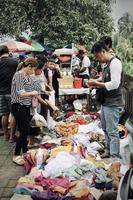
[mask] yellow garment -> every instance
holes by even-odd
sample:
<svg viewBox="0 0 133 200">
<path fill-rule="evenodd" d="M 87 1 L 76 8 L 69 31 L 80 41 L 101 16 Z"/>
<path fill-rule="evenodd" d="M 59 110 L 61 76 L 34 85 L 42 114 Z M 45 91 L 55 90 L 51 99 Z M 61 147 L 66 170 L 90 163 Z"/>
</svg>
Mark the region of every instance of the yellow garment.
<svg viewBox="0 0 133 200">
<path fill-rule="evenodd" d="M 32 178 L 28 176 L 25 176 L 18 179 L 20 180 L 16 181 L 20 184 L 21 183 L 26 183 L 35 184 L 34 179 L 34 177 L 32 177 Z"/>
<path fill-rule="evenodd" d="M 14 194 L 10 200 L 32 200 L 32 198 L 28 195 L 26 195 Z"/>
<path fill-rule="evenodd" d="M 53 192 L 58 192 L 62 194 L 65 194 L 67 190 L 67 188 L 64 188 L 60 186 L 55 186 L 53 190 Z"/>
<path fill-rule="evenodd" d="M 93 164 L 98 168 L 105 168 L 105 163 L 101 160 L 92 160 Z"/>
<path fill-rule="evenodd" d="M 78 180 L 73 180 L 75 181 L 71 181 L 68 186 L 68 188 L 64 188 L 60 186 L 55 186 L 53 190 L 54 192 L 58 192 L 62 194 L 65 194 L 67 190 L 68 190 L 75 187 L 80 181 Z"/>
<path fill-rule="evenodd" d="M 80 181 L 78 180 L 73 180 L 75 181 L 71 181 L 69 184 L 69 189 L 77 185 Z"/>
<path fill-rule="evenodd" d="M 62 138 L 61 143 L 62 146 L 65 146 L 72 145 L 72 141 L 68 138 Z"/>
<path fill-rule="evenodd" d="M 28 184 L 26 185 L 30 184 L 29 185 L 31 184 L 32 185 L 41 192 L 42 190 L 43 192 L 43 187 L 36 184 L 35 185 L 34 178 L 33 176 L 32 178 L 28 175 L 20 178 L 19 177 L 18 184 L 23 184 L 21 185 Z"/>
<path fill-rule="evenodd" d="M 90 190 L 89 187 L 87 187 L 85 182 L 83 181 L 79 181 L 79 183 L 77 183 L 77 185 L 68 191 L 71 193 L 71 194 L 77 198 L 85 197 L 88 196 L 89 192 L 90 194 Z"/>
<path fill-rule="evenodd" d="M 64 151 L 70 153 L 72 149 L 72 146 L 70 145 L 68 146 L 60 146 L 52 149 L 50 155 L 50 157 L 56 157 L 56 156 L 59 152 Z"/>
</svg>

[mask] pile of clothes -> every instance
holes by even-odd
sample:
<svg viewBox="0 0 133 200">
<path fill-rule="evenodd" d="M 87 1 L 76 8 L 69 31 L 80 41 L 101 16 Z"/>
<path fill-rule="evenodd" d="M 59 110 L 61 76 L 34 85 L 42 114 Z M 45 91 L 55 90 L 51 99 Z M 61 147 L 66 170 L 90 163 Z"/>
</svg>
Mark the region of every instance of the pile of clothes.
<svg viewBox="0 0 133 200">
<path fill-rule="evenodd" d="M 100 193 L 106 189 L 112 189 L 113 185 L 113 182 L 118 176 L 120 172 L 120 162 L 116 161 L 108 164 L 101 159 L 99 152 L 102 148 L 104 151 L 104 135 L 100 125 L 100 121 L 97 117 L 96 119 L 90 117 L 90 114 L 88 117 L 88 123 L 82 124 L 76 124 L 76 130 L 70 131 L 69 127 L 71 127 L 76 123 L 72 122 L 74 117 L 71 116 L 71 120 L 66 122 L 59 122 L 58 126 L 62 126 L 68 128 L 66 136 L 61 129 L 56 130 L 54 137 L 46 135 L 42 138 L 39 149 L 33 149 L 28 151 L 25 155 L 25 169 L 26 175 L 18 180 L 17 186 L 14 190 L 14 195 L 11 200 L 21 199 L 26 200 L 98 200 Z M 86 119 L 86 115 L 84 119 Z"/>
</svg>

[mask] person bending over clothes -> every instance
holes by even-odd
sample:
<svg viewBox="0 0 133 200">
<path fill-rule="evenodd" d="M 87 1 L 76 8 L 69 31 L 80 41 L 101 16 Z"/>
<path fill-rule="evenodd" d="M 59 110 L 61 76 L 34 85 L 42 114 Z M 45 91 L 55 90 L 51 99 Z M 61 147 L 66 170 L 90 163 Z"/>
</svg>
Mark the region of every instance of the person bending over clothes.
<svg viewBox="0 0 133 200">
<path fill-rule="evenodd" d="M 50 110 L 50 115 L 54 118 L 56 118 L 59 113 L 59 109 L 52 103 L 54 102 L 50 102 L 47 98 L 47 96 L 50 96 L 51 95 L 51 91 L 48 91 L 46 90 L 47 86 L 47 81 L 43 71 L 44 67 L 45 67 L 43 62 L 42 61 L 38 59 L 38 67 L 36 68 L 34 77 L 36 81 L 38 81 L 41 86 L 41 90 L 42 92 L 40 98 L 39 96 L 39 100 L 41 104 L 41 114 L 42 112 L 43 114 L 42 109 L 44 110 L 45 108 Z M 46 120 L 48 119 L 45 116 Z"/>
<path fill-rule="evenodd" d="M 38 91 L 39 93 L 39 95 L 34 95 L 30 100 L 29 98 L 30 102 L 31 100 L 29 108 L 33 107 L 34 101 L 36 102 L 36 98 L 38 102 L 42 104 L 42 106 L 47 106 L 50 110 L 51 108 L 53 114 L 55 115 L 57 113 L 58 109 L 56 106 L 51 106 L 53 105 L 49 103 L 49 101 L 42 99 L 40 95 L 41 91 L 41 80 L 39 79 L 38 78 L 36 74 L 37 71 L 40 67 L 40 62 L 35 60 L 37 64 L 33 71 L 33 73 L 28 74 L 28 76 L 29 80 L 32 85 L 32 90 Z M 30 127 L 29 123 L 28 125 L 29 127 L 27 132 L 28 140 L 28 144 L 27 146 L 28 148 L 35 147 L 34 141 L 34 137 L 40 132 L 40 128 L 38 127 Z M 25 62 L 27 67 L 27 62 L 30 62 L 28 61 L 34 58 L 27 58 L 22 64 L 21 62 L 18 69 L 20 70 L 15 74 L 18 74 L 19 77 L 21 73 L 22 75 L 24 70 L 24 73 L 26 70 L 26 74 L 25 74 L 26 76 L 28 71 L 29 72 L 29 70 L 26 66 L 25 68 Z M 31 113 L 30 111 L 30 114 L 28 118 L 30 123 L 32 116 L 33 118 L 33 112 Z M 25 84 L 22 82 L 22 87 L 25 91 Z M 24 78 L 23 76 L 24 80 L 21 80 L 26 82 L 25 80 L 25 76 Z M 12 107 L 14 108 L 14 103 Z M 20 159 L 20 157 L 19 156 L 19 159 L 22 160 L 24 159 Z M 31 85 L 30 85 L 29 89 L 31 86 Z M 45 91 L 44 91 L 42 92 L 47 92 Z M 25 104 L 25 103 L 26 102 L 22 103 Z M 18 159 L 16 158 L 15 158 L 13 159 Z M 29 110 L 34 110 L 32 109 Z M 32 102 L 32 106 L 31 103 Z M 15 114 L 14 115 L 15 117 Z"/>
</svg>

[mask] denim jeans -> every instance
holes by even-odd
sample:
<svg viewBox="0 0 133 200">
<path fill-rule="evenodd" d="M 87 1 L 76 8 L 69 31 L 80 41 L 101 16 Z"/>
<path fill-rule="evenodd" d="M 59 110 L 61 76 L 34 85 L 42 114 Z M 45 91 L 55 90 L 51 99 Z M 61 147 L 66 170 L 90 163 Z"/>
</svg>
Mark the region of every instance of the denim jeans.
<svg viewBox="0 0 133 200">
<path fill-rule="evenodd" d="M 120 107 L 114 106 L 113 107 L 101 106 L 101 120 L 102 128 L 105 134 L 105 153 L 113 157 L 119 157 L 120 155 L 120 143 L 119 132 L 117 127 L 119 122 L 120 114 Z"/>
</svg>

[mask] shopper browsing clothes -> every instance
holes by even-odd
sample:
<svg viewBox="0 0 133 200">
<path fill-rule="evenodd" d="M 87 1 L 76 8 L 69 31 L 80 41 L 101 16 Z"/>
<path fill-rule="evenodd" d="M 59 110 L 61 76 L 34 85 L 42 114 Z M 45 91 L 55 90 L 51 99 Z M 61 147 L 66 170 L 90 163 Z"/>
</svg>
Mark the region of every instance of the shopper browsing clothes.
<svg viewBox="0 0 133 200">
<path fill-rule="evenodd" d="M 32 99 L 34 96 L 38 95 L 38 93 L 34 88 L 36 87 L 31 76 L 34 72 L 37 66 L 37 62 L 35 58 L 29 57 L 30 58 L 26 58 L 24 62 L 21 63 L 22 67 L 20 71 L 16 72 L 14 76 L 13 76 L 11 92 L 11 98 L 12 108 L 12 112 L 15 118 L 19 132 L 19 136 L 16 143 L 15 150 L 13 158 L 13 162 L 14 162 L 19 165 L 23 165 L 24 163 L 24 161 L 21 155 L 21 149 L 23 153 L 26 153 L 28 149 L 27 148 L 27 135 L 29 135 L 30 129 L 30 110 Z"/>
<path fill-rule="evenodd" d="M 101 82 L 100 80 L 91 79 L 88 81 L 88 85 L 94 87 L 99 88 L 99 100 L 101 104 L 101 118 L 102 128 L 105 134 L 105 154 L 101 156 L 104 158 L 111 157 L 115 158 L 119 158 L 120 156 L 120 144 L 118 128 L 117 128 L 119 120 L 119 116 L 120 108 L 123 104 L 122 99 L 122 64 L 120 60 L 113 56 L 109 50 L 109 49 L 103 41 L 100 41 L 95 43 L 92 49 L 92 51 L 94 54 L 97 60 L 101 63 L 106 63 L 106 65 L 103 70 L 102 74 L 102 78 Z"/>
</svg>

